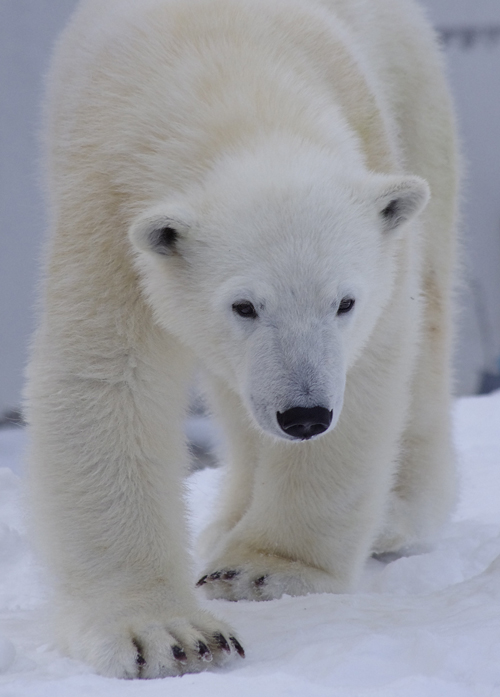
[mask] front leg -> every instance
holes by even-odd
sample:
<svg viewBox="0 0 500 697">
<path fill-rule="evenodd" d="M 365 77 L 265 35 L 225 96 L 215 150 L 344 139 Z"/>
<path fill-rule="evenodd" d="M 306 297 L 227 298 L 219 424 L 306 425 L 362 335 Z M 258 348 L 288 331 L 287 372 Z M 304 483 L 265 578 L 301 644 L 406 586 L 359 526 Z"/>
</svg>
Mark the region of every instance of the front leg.
<svg viewBox="0 0 500 697">
<path fill-rule="evenodd" d="M 67 355 L 61 355 L 50 333 L 41 328 L 31 369 L 29 393 L 32 446 L 30 476 L 34 514 L 40 545 L 57 584 L 56 628 L 61 648 L 74 657 L 90 663 L 102 675 L 129 678 L 138 677 L 151 678 L 199 671 L 242 649 L 229 626 L 199 608 L 194 595 L 188 552 L 182 485 L 187 456 L 182 435 L 182 424 L 185 384 L 190 374 L 190 361 L 175 341 L 146 324 L 140 328 L 141 345 L 100 359 L 81 355 L 69 372 Z"/>
<path fill-rule="evenodd" d="M 346 592 L 355 584 L 383 520 L 404 420 L 404 390 L 393 389 L 392 398 L 377 391 L 377 385 L 366 380 L 367 374 L 359 367 L 357 375 L 351 376 L 341 417 L 334 431 L 314 441 L 292 443 L 267 440 L 257 467 L 251 504 L 242 519 L 222 540 L 206 567 L 199 584 L 210 598 L 245 599 L 264 599 L 277 598 L 284 594 L 297 595 L 312 592 Z M 387 386 L 390 390 L 397 386 L 388 376 Z M 360 402 L 366 407 L 360 412 Z"/>
<path fill-rule="evenodd" d="M 203 588 L 209 599 L 224 599 L 233 601 L 244 600 L 270 600 L 279 598 L 284 595 L 297 596 L 313 593 L 329 593 L 342 592 L 342 588 L 334 577 L 330 574 L 297 561 L 266 553 L 255 551 L 238 543 L 234 551 L 226 550 L 225 555 L 213 562 L 210 568 L 198 581 L 197 586 Z"/>
</svg>

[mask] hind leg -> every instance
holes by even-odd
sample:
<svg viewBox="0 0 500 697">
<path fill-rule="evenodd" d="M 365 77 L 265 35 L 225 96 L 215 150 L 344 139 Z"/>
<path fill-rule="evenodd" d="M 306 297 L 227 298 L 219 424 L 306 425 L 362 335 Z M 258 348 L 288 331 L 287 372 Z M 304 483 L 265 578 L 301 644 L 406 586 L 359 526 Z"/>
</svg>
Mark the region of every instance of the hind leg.
<svg viewBox="0 0 500 697">
<path fill-rule="evenodd" d="M 431 545 L 448 517 L 455 501 L 456 489 L 455 459 L 451 439 L 450 406 L 450 348 L 451 340 L 449 291 L 428 279 L 426 290 L 427 304 L 424 322 L 424 335 L 413 381 L 412 396 L 408 423 L 402 442 L 401 462 L 390 498 L 386 525 L 375 546 L 375 552 L 417 552 Z"/>
<path fill-rule="evenodd" d="M 213 556 L 215 550 L 222 544 L 226 536 L 242 518 L 251 503 L 253 492 L 255 470 L 259 454 L 258 435 L 249 422 L 248 416 L 238 396 L 226 387 L 222 381 L 214 377 L 208 377 L 207 382 L 210 404 L 217 419 L 223 428 L 225 437 L 225 444 L 222 459 L 225 465 L 225 473 L 223 485 L 216 506 L 215 518 L 202 533 L 198 541 L 199 552 L 204 558 Z"/>
<path fill-rule="evenodd" d="M 405 80 L 417 69 L 422 91 L 410 92 L 397 105 L 402 145 L 408 170 L 426 179 L 431 189 L 431 199 L 422 217 L 420 284 L 422 307 L 418 353 L 413 374 L 408 422 L 403 436 L 399 470 L 390 500 L 386 524 L 376 546 L 376 551 L 416 550 L 432 543 L 454 505 L 456 488 L 455 473 L 455 459 L 452 446 L 450 417 L 453 305 L 453 286 L 456 263 L 457 193 L 459 169 L 453 114 L 447 88 L 438 60 L 433 59 L 431 50 L 428 62 L 419 61 L 417 48 L 413 54 L 408 53 L 409 63 L 405 68 Z M 426 128 L 417 128 L 415 124 L 426 124 Z"/>
</svg>

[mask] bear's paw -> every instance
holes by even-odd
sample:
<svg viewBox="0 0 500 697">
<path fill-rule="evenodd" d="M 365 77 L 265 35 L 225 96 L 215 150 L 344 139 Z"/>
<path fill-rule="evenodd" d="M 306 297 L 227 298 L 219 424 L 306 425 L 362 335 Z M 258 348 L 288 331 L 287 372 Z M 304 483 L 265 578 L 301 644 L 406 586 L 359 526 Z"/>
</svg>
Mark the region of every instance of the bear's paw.
<svg viewBox="0 0 500 697">
<path fill-rule="evenodd" d="M 117 622 L 110 618 L 105 621 L 93 622 L 90 627 L 87 620 L 76 632 L 73 624 L 71 638 L 67 636 L 66 644 L 70 654 L 92 665 L 101 675 L 127 679 L 142 678 L 147 679 L 195 673 L 224 664 L 234 654 L 244 657 L 244 650 L 230 627 L 203 611 L 196 611 L 193 616 L 167 618 L 135 617 Z"/>
<path fill-rule="evenodd" d="M 233 601 L 244 600 L 269 600 L 281 598 L 283 595 L 300 596 L 312 593 L 338 593 L 344 590 L 338 580 L 331 574 L 319 569 L 307 566 L 301 562 L 266 554 L 252 554 L 251 559 L 237 563 L 214 563 L 199 580 L 197 586 L 202 587 L 206 596 L 210 599 L 224 599 Z"/>
</svg>

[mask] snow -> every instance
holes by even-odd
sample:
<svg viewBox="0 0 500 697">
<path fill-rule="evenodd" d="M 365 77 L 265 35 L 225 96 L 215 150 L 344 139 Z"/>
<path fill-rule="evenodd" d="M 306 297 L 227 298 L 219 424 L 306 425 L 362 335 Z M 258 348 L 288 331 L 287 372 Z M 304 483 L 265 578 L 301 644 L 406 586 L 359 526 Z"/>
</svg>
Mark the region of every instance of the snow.
<svg viewBox="0 0 500 697">
<path fill-rule="evenodd" d="M 455 437 L 461 477 L 461 493 L 456 512 L 437 547 L 428 553 L 384 563 L 370 559 L 357 592 L 347 595 L 314 595 L 260 603 L 199 600 L 236 627 L 246 649 L 246 660 L 236 659 L 224 669 L 180 678 L 146 681 L 122 681 L 98 677 L 85 665 L 60 655 L 51 643 L 47 597 L 42 571 L 37 565 L 26 538 L 23 503 L 22 453 L 26 442 L 23 430 L 0 430 L 0 697 L 121 697 L 136 696 L 209 697 L 213 696 L 271 697 L 500 697 L 500 392 L 487 396 L 463 398 L 456 403 L 454 411 Z M 208 519 L 222 471 L 206 468 L 190 476 L 188 485 L 193 531 L 198 532 Z"/>
</svg>

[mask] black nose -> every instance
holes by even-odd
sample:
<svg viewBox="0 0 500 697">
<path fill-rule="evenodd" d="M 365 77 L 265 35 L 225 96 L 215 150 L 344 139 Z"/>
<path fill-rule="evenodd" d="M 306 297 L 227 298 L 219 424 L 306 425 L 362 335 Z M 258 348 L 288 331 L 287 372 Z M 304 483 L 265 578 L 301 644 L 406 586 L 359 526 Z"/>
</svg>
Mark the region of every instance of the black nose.
<svg viewBox="0 0 500 697">
<path fill-rule="evenodd" d="M 306 440 L 327 430 L 330 425 L 332 420 L 333 412 L 323 407 L 317 406 L 312 408 L 296 407 L 292 408 L 282 413 L 277 412 L 277 420 L 282 430 L 288 435 L 296 439 Z"/>
</svg>

